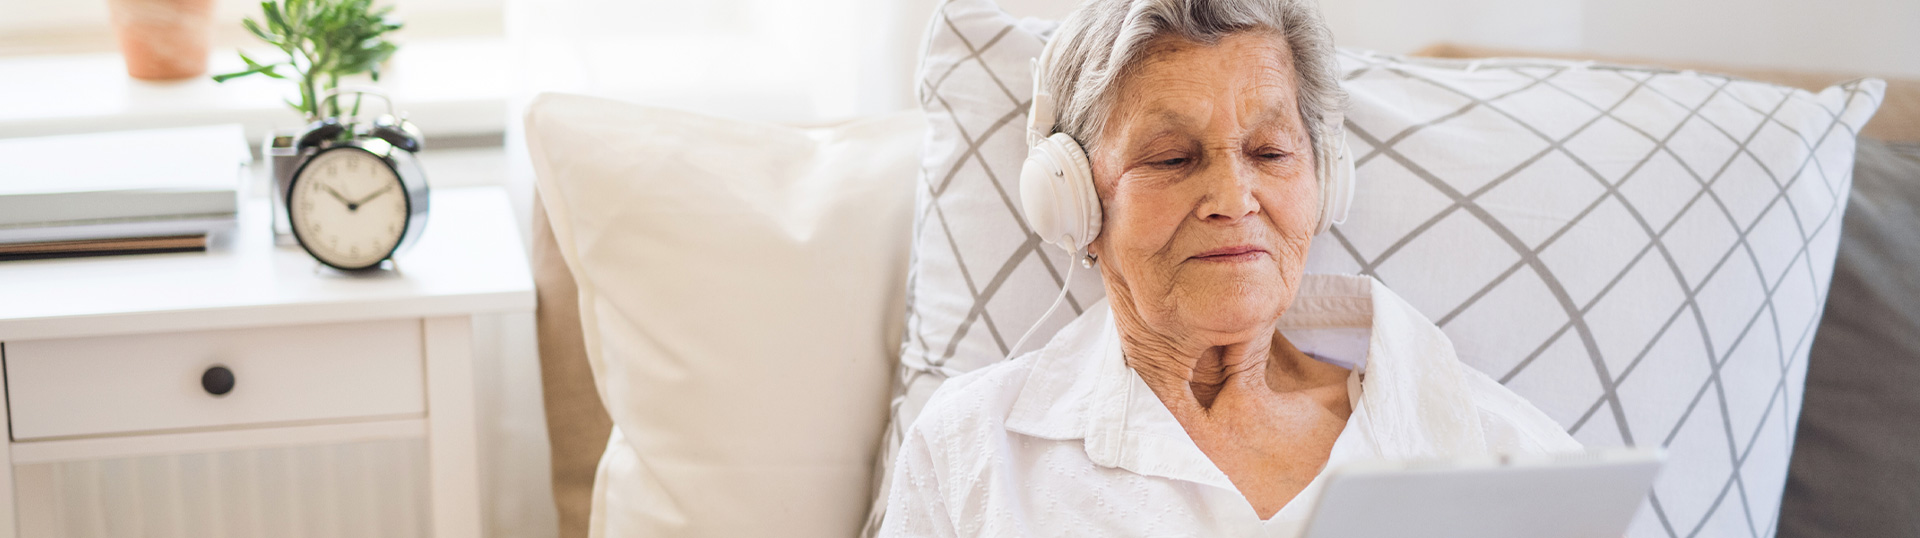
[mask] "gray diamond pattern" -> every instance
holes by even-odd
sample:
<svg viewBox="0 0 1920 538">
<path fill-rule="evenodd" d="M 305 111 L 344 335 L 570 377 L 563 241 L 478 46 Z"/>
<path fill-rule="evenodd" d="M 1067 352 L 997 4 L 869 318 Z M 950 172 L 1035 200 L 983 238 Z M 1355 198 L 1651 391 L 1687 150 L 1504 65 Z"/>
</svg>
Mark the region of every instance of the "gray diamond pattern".
<svg viewBox="0 0 1920 538">
<path fill-rule="evenodd" d="M 1803 366 L 1825 297 L 1850 177 L 1854 133 L 1878 102 L 1877 86 L 1856 82 L 1823 96 L 1713 75 L 1531 60 L 1431 61 L 1342 50 L 1343 82 L 1356 97 L 1346 125 L 1360 175 L 1353 217 L 1315 241 L 1309 271 L 1372 274 L 1422 310 L 1455 341 L 1465 361 L 1538 403 L 1586 444 L 1666 446 L 1672 460 L 1629 535 L 1640 537 L 1772 536 L 1805 374 Z M 906 338 L 881 465 L 889 464 L 905 428 L 942 380 L 1001 360 L 1061 288 L 1067 261 L 1032 235 L 1020 217 L 1017 181 L 1029 87 L 1028 59 L 1036 56 L 1053 24 L 1014 20 L 988 0 L 952 0 L 941 5 L 932 23 L 917 90 L 930 124 L 918 195 Z M 1067 305 L 1025 347 L 1031 350 L 1103 294 L 1095 277 L 1076 273 Z M 882 469 L 869 531 L 878 530 L 888 476 Z M 1409 177 L 1384 190 L 1369 190 L 1369 180 L 1387 171 Z"/>
<path fill-rule="evenodd" d="M 1656 445 L 1677 451 L 1696 448 L 1673 444 L 1688 428 L 1710 426 L 1725 444 L 1716 451 L 1725 476 L 1707 477 L 1717 486 L 1698 513 L 1674 514 L 1662 501 L 1662 492 L 1684 487 L 1657 488 L 1633 536 L 1771 536 L 1793 427 L 1805 374 L 1791 368 L 1806 357 L 1817 315 L 1782 321 L 1775 299 L 1784 286 L 1813 291 L 1795 299 L 1816 309 L 1823 302 L 1833 250 L 1817 250 L 1822 236 L 1835 237 L 1850 176 L 1829 174 L 1827 160 L 1850 158 L 1856 124 L 1843 121 L 1841 111 L 1810 103 L 1808 94 L 1716 76 L 1551 62 L 1483 61 L 1466 68 L 1481 78 L 1500 75 L 1527 81 L 1500 93 L 1478 94 L 1448 78 L 1462 69 L 1459 62 L 1423 61 L 1344 51 L 1345 79 L 1356 94 L 1354 117 L 1370 112 L 1361 91 L 1368 79 L 1386 73 L 1469 101 L 1454 112 L 1395 132 L 1371 132 L 1358 121 L 1348 121 L 1349 134 L 1363 150 L 1356 165 L 1386 158 L 1420 178 L 1453 201 L 1376 256 L 1366 257 L 1346 237 L 1361 219 L 1330 232 L 1338 248 L 1317 249 L 1309 268 L 1347 266 L 1377 277 L 1424 309 L 1457 342 L 1498 339 L 1513 320 L 1460 324 L 1461 315 L 1522 271 L 1540 278 L 1566 316 L 1564 324 L 1522 357 L 1462 356 L 1472 366 L 1512 365 L 1487 372 L 1506 384 L 1540 364 L 1548 350 L 1565 338 L 1578 341 L 1601 392 L 1567 428 L 1583 441 L 1610 440 L 1615 444 Z M 1465 213 L 1500 237 L 1519 259 L 1456 304 L 1424 305 L 1412 297 L 1423 295 L 1380 271 L 1455 213 Z M 1462 190 L 1395 148 L 1422 129 L 1442 127 L 1476 108 L 1492 109 L 1547 146 L 1489 182 Z M 1584 172 L 1561 180 L 1593 182 L 1598 194 L 1559 228 L 1531 247 L 1481 198 L 1550 153 L 1572 159 Z M 1596 309 L 1641 262 L 1663 267 L 1683 299 L 1668 311 L 1621 311 L 1612 315 L 1665 318 L 1627 360 L 1608 360 L 1594 331 Z M 1653 432 L 1622 405 L 1619 387 L 1647 361 L 1704 361 L 1708 375 L 1689 390 L 1676 424 Z M 1560 267 L 1543 255 L 1606 207 L 1624 208 L 1632 224 L 1612 231 L 1640 245 L 1624 265 L 1602 268 L 1615 274 L 1589 298 L 1570 293 L 1566 274 L 1582 271 L 1606 245 L 1574 244 Z M 1588 163 L 1595 153 L 1570 150 L 1566 144 L 1600 121 L 1611 119 L 1654 144 L 1617 180 Z M 1510 110 L 1501 103 L 1531 92 L 1555 92 L 1582 105 L 1583 123 L 1550 135 L 1533 117 L 1539 110 Z M 1622 191 L 1635 182 L 1693 182 L 1665 190 L 1686 195 L 1677 218 L 1667 223 L 1648 219 Z M 1665 239 L 1688 221 L 1685 214 L 1723 222 L 1735 232 L 1715 244 L 1676 252 Z M 1673 106 L 1686 111 L 1668 131 L 1648 131 L 1616 113 L 1634 107 Z M 1768 241 L 1786 239 L 1794 248 L 1784 254 L 1759 252 L 1755 232 L 1776 206 L 1787 206 L 1792 226 L 1771 226 Z M 1632 88 L 1611 102 L 1596 102 L 1567 86 L 1587 85 L 1590 77 L 1618 77 Z M 1726 366 L 1742 348 L 1764 349 L 1767 369 L 1729 376 Z M 1799 147 L 1755 152 L 1752 142 L 1768 128 L 1789 132 Z M 1685 467 L 1697 454 L 1675 454 L 1662 486 L 1702 478 Z M 1696 349 L 1654 353 L 1670 331 L 1692 329 Z M 1638 174 L 1640 168 L 1663 154 L 1678 161 L 1683 174 Z M 1846 106 L 1874 107 L 1874 93 L 1856 85 L 1847 87 Z M 1709 524 L 1720 511 L 1736 511 L 1739 533 L 1723 534 L 1729 527 Z M 1795 189 L 1818 189 L 1823 206 L 1799 208 Z M 1749 462 L 1770 426 L 1772 430 L 1769 462 Z M 1668 79 L 1706 83 L 1703 95 L 1683 95 Z M 1707 265 L 1703 275 L 1691 279 L 1680 267 L 1684 262 Z M 1820 111 L 1821 117 L 1781 119 L 1788 109 Z M 1731 148 L 1731 155 L 1698 150 L 1705 141 Z M 1761 390 L 1730 394 L 1730 386 L 1757 384 Z M 1570 114 L 1562 107 L 1550 117 L 1563 124 Z M 1513 387 L 1536 401 L 1552 397 Z M 1754 474 L 1765 476 L 1765 484 L 1747 484 Z M 1471 261 L 1420 259 L 1419 264 Z M 1720 287 L 1728 290 L 1709 301 L 1707 296 Z M 1356 206 L 1371 199 L 1363 189 Z M 1465 143 L 1461 150 L 1488 150 Z M 1701 133 L 1721 138 L 1699 141 Z"/>
</svg>

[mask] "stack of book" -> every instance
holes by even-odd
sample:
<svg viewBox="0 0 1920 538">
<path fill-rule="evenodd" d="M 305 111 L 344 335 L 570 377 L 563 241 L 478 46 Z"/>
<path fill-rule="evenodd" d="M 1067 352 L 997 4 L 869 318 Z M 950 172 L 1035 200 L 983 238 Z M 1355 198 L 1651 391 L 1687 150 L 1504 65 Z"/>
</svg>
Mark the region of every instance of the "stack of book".
<svg viewBox="0 0 1920 538">
<path fill-rule="evenodd" d="M 240 125 L 210 126 L 32 138 L 0 139 L 0 260 L 205 250 L 210 234 L 235 226 L 239 192 L 251 157 Z"/>
</svg>

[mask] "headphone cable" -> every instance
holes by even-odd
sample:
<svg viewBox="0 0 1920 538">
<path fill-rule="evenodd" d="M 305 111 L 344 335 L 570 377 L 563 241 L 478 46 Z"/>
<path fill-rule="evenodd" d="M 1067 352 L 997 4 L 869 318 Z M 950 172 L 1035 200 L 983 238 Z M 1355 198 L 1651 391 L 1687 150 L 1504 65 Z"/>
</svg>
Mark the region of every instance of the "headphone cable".
<svg viewBox="0 0 1920 538">
<path fill-rule="evenodd" d="M 1070 257 L 1060 292 L 1050 306 L 1016 342 L 1009 350 L 1006 359 L 1012 359 L 1027 341 L 1046 320 L 1051 317 L 1063 302 L 1069 292 L 1075 269 Z"/>
</svg>

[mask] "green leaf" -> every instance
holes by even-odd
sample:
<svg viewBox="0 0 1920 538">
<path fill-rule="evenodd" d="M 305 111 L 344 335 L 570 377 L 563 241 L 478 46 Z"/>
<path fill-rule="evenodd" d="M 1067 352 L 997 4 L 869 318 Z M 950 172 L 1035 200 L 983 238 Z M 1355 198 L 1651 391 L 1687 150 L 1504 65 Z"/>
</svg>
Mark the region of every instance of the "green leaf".
<svg viewBox="0 0 1920 538">
<path fill-rule="evenodd" d="M 247 70 L 216 76 L 216 81 L 256 74 L 273 78 L 295 78 L 300 87 L 300 102 L 288 101 L 288 105 L 310 118 L 347 107 L 337 102 L 317 103 L 317 96 L 337 86 L 339 79 L 365 73 L 376 82 L 381 79 L 383 64 L 390 61 L 399 47 L 386 36 L 405 27 L 403 22 L 391 16 L 395 8 L 388 0 L 260 0 L 262 18 L 247 18 L 240 21 L 249 33 L 287 54 L 287 60 L 267 63 L 244 53 L 240 54 Z M 289 67 L 291 74 L 279 72 L 278 67 Z"/>
<path fill-rule="evenodd" d="M 241 20 L 246 30 L 262 41 L 270 44 L 279 45 L 280 41 L 277 37 L 270 34 L 259 26 L 257 22 L 250 18 Z"/>
<path fill-rule="evenodd" d="M 373 44 L 373 48 L 364 51 L 363 57 L 358 67 L 358 72 L 370 72 L 377 79 L 380 65 L 388 61 L 397 50 L 397 46 L 387 42 Z"/>
<path fill-rule="evenodd" d="M 296 33 L 288 24 L 279 7 L 273 2 L 264 0 L 261 4 L 263 12 L 269 26 L 272 30 L 272 34 L 292 38 Z"/>
<path fill-rule="evenodd" d="M 272 66 L 255 66 L 246 70 L 237 72 L 218 75 L 212 77 L 215 82 L 220 83 L 236 78 L 242 77 L 258 73 L 268 73 L 272 70 Z M 278 76 L 270 75 L 275 78 L 279 78 Z"/>
</svg>

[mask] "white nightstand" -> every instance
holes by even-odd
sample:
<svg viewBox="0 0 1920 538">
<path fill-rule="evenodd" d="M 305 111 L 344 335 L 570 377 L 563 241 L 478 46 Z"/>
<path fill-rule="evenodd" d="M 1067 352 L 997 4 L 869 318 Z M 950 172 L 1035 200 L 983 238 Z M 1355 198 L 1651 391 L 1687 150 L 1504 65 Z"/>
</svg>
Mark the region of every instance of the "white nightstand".
<svg viewBox="0 0 1920 538">
<path fill-rule="evenodd" d="M 532 310 L 534 290 L 506 195 L 498 188 L 435 190 L 426 233 L 392 276 L 352 277 L 324 271 L 302 250 L 270 246 L 263 200 L 251 200 L 241 215 L 242 228 L 207 252 L 0 263 L 0 358 L 4 363 L 8 443 L 0 443 L 0 516 L 0 537 L 109 536 L 251 537 L 260 536 L 423 536 L 473 538 L 480 534 L 472 332 L 473 315 Z M 233 379 L 231 391 L 217 397 L 201 380 L 215 366 L 227 368 Z"/>
</svg>

